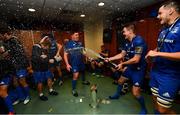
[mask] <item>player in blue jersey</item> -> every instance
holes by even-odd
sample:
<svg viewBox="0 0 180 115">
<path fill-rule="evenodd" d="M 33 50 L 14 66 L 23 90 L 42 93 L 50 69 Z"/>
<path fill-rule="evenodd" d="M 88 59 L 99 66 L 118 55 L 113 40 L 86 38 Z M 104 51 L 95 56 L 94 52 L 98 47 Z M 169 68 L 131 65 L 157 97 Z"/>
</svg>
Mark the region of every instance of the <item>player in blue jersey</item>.
<svg viewBox="0 0 180 115">
<path fill-rule="evenodd" d="M 91 84 L 87 81 L 85 81 L 85 66 L 83 58 L 84 57 L 82 53 L 83 47 L 81 42 L 79 42 L 79 33 L 77 32 L 72 32 L 71 35 L 71 40 L 68 41 L 65 46 L 64 54 L 64 58 L 66 66 L 66 68 L 68 71 L 73 73 L 72 88 L 72 92 L 73 96 L 77 97 L 78 95 L 77 91 L 76 90 L 77 79 L 78 79 L 80 71 L 82 74 L 82 84 L 87 85 Z"/>
<path fill-rule="evenodd" d="M 118 59 L 122 59 L 126 56 L 128 56 L 130 60 L 124 61 L 118 65 L 118 70 L 122 71 L 122 74 L 118 81 L 118 85 L 116 93 L 112 96 L 109 96 L 110 99 L 118 99 L 120 95 L 121 91 L 123 87 L 123 83 L 129 79 L 131 79 L 133 83 L 132 92 L 135 97 L 141 106 L 141 114 L 146 114 L 147 112 L 145 105 L 144 99 L 141 94 L 141 88 L 144 76 L 145 76 L 146 65 L 145 56 L 147 52 L 147 46 L 145 42 L 142 37 L 135 34 L 135 25 L 133 24 L 128 24 L 124 26 L 123 30 L 123 34 L 125 37 L 129 42 L 124 48 L 121 53 L 115 56 L 108 58 L 107 57 L 107 61 L 117 60 Z"/>
<path fill-rule="evenodd" d="M 35 44 L 33 45 L 32 54 L 32 64 L 33 74 L 36 84 L 37 82 L 37 87 L 39 95 L 39 98 L 44 101 L 47 101 L 48 99 L 43 93 L 43 82 L 47 81 L 47 83 L 49 90 L 49 94 L 51 95 L 55 95 L 55 96 L 59 94 L 54 90 L 53 89 L 52 79 L 53 75 L 52 74 L 49 70 L 49 63 L 48 50 L 51 45 L 51 43 L 48 36 L 45 36 L 43 39 L 40 44 Z"/>
<path fill-rule="evenodd" d="M 14 81 L 15 81 L 14 84 L 16 84 L 17 91 L 19 96 L 19 100 L 23 101 L 24 104 L 27 104 L 30 100 L 29 87 L 26 81 L 27 72 L 27 68 L 29 65 L 29 63 L 24 50 L 23 46 L 20 42 L 17 37 L 13 36 L 12 33 L 11 29 L 7 27 L 7 28 L 2 31 L 3 39 L 5 45 L 4 45 L 5 47 L 8 51 L 11 63 L 12 63 L 16 70 Z"/>
<path fill-rule="evenodd" d="M 159 112 L 165 114 L 176 113 L 171 109 L 173 101 L 176 95 L 180 89 L 180 6 L 179 1 L 167 1 L 159 8 L 159 12 L 157 17 L 160 21 L 161 24 L 166 26 L 161 30 L 161 31 L 158 38 L 158 45 L 156 49 L 154 50 L 150 50 L 147 55 L 146 57 L 151 57 L 153 61 L 153 65 L 151 73 L 151 79 L 150 83 L 151 89 L 153 95 L 153 99 L 155 106 L 155 112 L 157 113 Z"/>
<path fill-rule="evenodd" d="M 49 64 L 50 68 L 50 70 L 53 74 L 55 71 L 56 70 L 58 74 L 57 78 L 58 80 L 58 84 L 61 85 L 63 84 L 62 78 L 62 74 L 60 66 L 60 61 L 61 63 L 62 57 L 60 56 L 60 52 L 62 48 L 62 45 L 58 43 L 57 42 L 53 35 L 54 34 L 47 34 L 47 37 L 48 35 L 51 42 L 51 47 L 49 49 L 49 54 L 48 54 L 50 61 L 50 66 Z"/>
</svg>

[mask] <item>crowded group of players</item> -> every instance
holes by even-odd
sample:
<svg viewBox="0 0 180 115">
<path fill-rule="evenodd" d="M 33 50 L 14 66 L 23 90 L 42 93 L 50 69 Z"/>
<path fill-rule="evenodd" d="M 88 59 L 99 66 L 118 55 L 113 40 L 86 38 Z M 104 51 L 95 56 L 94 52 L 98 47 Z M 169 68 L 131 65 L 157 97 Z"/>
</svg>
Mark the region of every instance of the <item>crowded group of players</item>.
<svg viewBox="0 0 180 115">
<path fill-rule="evenodd" d="M 112 57 L 108 57 L 108 52 L 104 50 L 103 45 L 101 55 L 105 57 L 105 60 L 90 60 L 92 67 L 98 71 L 95 67 L 102 67 L 103 63 L 108 63 L 114 60 L 118 60 L 119 62 L 117 66 L 112 70 L 117 73 L 117 91 L 108 99 L 117 99 L 121 96 L 123 85 L 127 80 L 131 80 L 133 84 L 132 89 L 132 93 L 140 105 L 141 109 L 140 114 L 146 114 L 147 110 L 145 104 L 145 100 L 141 94 L 141 89 L 146 72 L 147 60 L 151 60 L 153 64 L 150 76 L 150 85 L 153 96 L 154 108 L 154 113 L 176 113 L 171 108 L 176 95 L 180 88 L 180 18 L 180 4 L 176 1 L 168 1 L 159 8 L 158 16 L 157 17 L 162 25 L 164 25 L 159 35 L 157 42 L 157 48 L 148 52 L 147 51 L 147 45 L 142 37 L 136 34 L 136 29 L 134 23 L 125 24 L 123 28 L 122 32 L 127 42 L 120 53 Z M 85 70 L 84 55 L 82 52 L 83 45 L 79 40 L 79 32 L 72 32 L 71 37 L 63 46 L 57 43 L 53 36 L 49 35 L 42 35 L 42 38 L 39 43 L 33 45 L 32 52 L 31 61 L 29 61 L 25 54 L 22 44 L 19 42 L 17 37 L 13 36 L 12 30 L 7 27 L 0 28 L 0 96 L 3 100 L 10 114 L 14 114 L 13 104 L 17 104 L 19 102 L 26 104 L 30 101 L 29 87 L 26 81 L 28 74 L 27 68 L 30 67 L 33 71 L 32 75 L 37 86 L 39 98 L 44 101 L 48 100 L 48 97 L 43 94 L 43 83 L 46 82 L 49 90 L 49 95 L 57 96 L 59 94 L 53 89 L 54 73 L 55 69 L 58 74 L 57 78 L 59 85 L 62 85 L 62 73 L 60 67 L 60 63 L 63 57 L 67 70 L 73 74 L 72 83 L 72 95 L 77 97 L 78 93 L 76 89 L 77 80 L 81 72 L 82 76 L 82 84 L 87 85 L 91 83 L 85 79 Z M 60 55 L 61 48 L 64 47 L 64 53 L 62 57 Z M 13 84 L 13 88 L 9 88 L 10 84 Z"/>
</svg>

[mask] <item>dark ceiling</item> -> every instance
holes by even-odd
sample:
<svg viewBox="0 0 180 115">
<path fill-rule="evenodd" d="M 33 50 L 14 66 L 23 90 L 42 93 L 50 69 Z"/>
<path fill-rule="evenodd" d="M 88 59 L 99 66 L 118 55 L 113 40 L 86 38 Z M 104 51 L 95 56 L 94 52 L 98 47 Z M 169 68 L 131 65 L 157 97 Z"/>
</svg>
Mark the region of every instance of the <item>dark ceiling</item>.
<svg viewBox="0 0 180 115">
<path fill-rule="evenodd" d="M 53 25 L 57 25 L 57 23 L 64 23 L 62 24 L 71 23 L 82 23 L 88 21 L 92 21 L 100 18 L 105 19 L 111 19 L 115 13 L 122 12 L 134 11 L 141 8 L 154 4 L 163 0 L 0 0 L 0 10 L 1 20 L 9 21 L 15 23 L 19 22 L 24 24 L 25 23 L 30 23 L 37 24 L 41 22 L 45 22 L 49 24 L 52 23 L 56 23 Z M 99 2 L 104 2 L 105 4 L 104 6 L 100 7 L 98 5 Z M 28 10 L 29 8 L 33 8 L 37 11 L 33 12 L 29 12 Z M 84 18 L 80 17 L 81 13 L 87 15 Z"/>
</svg>

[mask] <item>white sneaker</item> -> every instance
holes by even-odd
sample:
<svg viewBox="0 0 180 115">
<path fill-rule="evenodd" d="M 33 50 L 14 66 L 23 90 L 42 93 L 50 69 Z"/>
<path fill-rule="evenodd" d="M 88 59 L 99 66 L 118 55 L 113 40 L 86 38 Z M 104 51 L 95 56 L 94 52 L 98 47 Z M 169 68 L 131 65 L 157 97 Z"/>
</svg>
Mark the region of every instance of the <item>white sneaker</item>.
<svg viewBox="0 0 180 115">
<path fill-rule="evenodd" d="M 28 96 L 24 101 L 23 103 L 25 104 L 29 103 L 30 99 Z"/>
<path fill-rule="evenodd" d="M 96 77 L 100 77 L 101 76 L 97 74 Z"/>
<path fill-rule="evenodd" d="M 63 81 L 59 81 L 58 85 L 61 86 L 63 83 Z"/>
<path fill-rule="evenodd" d="M 16 105 L 21 101 L 17 100 L 13 102 L 12 105 Z"/>
<path fill-rule="evenodd" d="M 95 76 L 96 74 L 97 73 L 92 73 L 92 76 Z"/>
</svg>

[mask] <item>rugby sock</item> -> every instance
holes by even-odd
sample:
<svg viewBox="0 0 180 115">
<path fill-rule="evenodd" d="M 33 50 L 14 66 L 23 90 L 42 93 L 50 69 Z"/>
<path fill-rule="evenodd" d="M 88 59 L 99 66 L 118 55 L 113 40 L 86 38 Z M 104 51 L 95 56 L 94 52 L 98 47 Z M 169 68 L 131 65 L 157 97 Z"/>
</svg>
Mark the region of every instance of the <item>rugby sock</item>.
<svg viewBox="0 0 180 115">
<path fill-rule="evenodd" d="M 119 84 L 117 87 L 116 95 L 119 96 L 120 96 L 121 91 L 123 87 L 123 86 Z"/>
<path fill-rule="evenodd" d="M 62 81 L 62 76 L 59 76 L 58 78 L 58 82 Z"/>
<path fill-rule="evenodd" d="M 119 72 L 115 71 L 113 75 L 114 77 L 114 79 L 118 79 L 119 75 Z"/>
<path fill-rule="evenodd" d="M 142 113 L 146 114 L 147 110 L 145 106 L 144 98 L 141 96 L 137 97 L 136 98 L 139 103 L 141 107 L 141 113 L 144 114 Z"/>
<path fill-rule="evenodd" d="M 113 96 L 110 97 L 112 98 L 119 98 L 121 91 L 123 87 L 122 85 L 118 84 L 116 92 Z"/>
<path fill-rule="evenodd" d="M 22 87 L 18 86 L 16 88 L 16 92 L 17 90 L 19 100 L 23 101 L 25 98 L 25 96 L 24 96 Z"/>
<path fill-rule="evenodd" d="M 6 105 L 9 111 L 10 112 L 14 112 L 14 111 L 13 107 L 12 102 L 9 96 L 6 96 L 4 99 Z"/>
<path fill-rule="evenodd" d="M 77 80 L 72 80 L 72 90 L 75 90 L 76 88 L 76 86 Z"/>
</svg>

